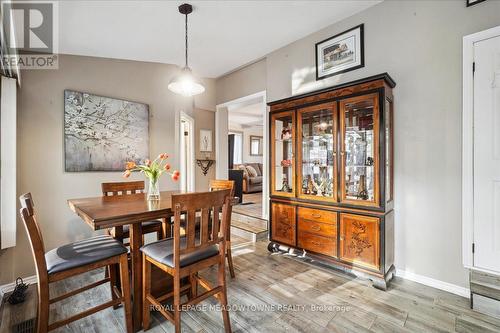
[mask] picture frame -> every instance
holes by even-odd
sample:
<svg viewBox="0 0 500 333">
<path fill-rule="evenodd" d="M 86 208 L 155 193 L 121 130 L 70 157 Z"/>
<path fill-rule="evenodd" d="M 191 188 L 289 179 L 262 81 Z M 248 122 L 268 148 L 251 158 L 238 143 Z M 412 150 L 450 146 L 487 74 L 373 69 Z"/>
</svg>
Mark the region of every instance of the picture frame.
<svg viewBox="0 0 500 333">
<path fill-rule="evenodd" d="M 466 7 L 469 7 L 483 2 L 487 0 L 466 0 Z"/>
<path fill-rule="evenodd" d="M 200 143 L 199 141 L 200 152 L 212 152 L 212 130 L 208 129 L 200 129 Z"/>
<path fill-rule="evenodd" d="M 315 44 L 316 70 L 316 80 L 319 80 L 364 67 L 364 23 L 350 29 L 321 41 Z"/>
<path fill-rule="evenodd" d="M 257 136 L 251 135 L 250 138 L 250 154 L 248 155 L 253 156 L 262 156 L 263 154 L 263 149 L 262 151 L 263 143 L 263 137 L 261 136 Z"/>
</svg>

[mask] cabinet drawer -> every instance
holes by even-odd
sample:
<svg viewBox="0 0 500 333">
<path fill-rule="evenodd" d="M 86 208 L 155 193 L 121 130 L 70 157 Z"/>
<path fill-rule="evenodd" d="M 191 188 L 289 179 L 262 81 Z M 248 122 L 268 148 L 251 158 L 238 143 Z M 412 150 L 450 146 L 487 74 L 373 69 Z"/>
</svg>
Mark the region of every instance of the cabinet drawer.
<svg viewBox="0 0 500 333">
<path fill-rule="evenodd" d="M 299 232 L 298 246 L 306 250 L 309 250 L 313 252 L 324 254 L 330 256 L 336 256 L 336 238 L 327 237 L 311 234 L 307 232 Z"/>
<path fill-rule="evenodd" d="M 290 245 L 295 246 L 296 232 L 296 207 L 294 206 L 284 204 L 272 203 L 272 216 L 271 227 L 272 239 L 278 242 Z"/>
<path fill-rule="evenodd" d="M 307 208 L 303 207 L 299 207 L 298 212 L 299 220 L 306 220 L 337 225 L 337 213 L 318 209 Z"/>
<path fill-rule="evenodd" d="M 370 217 L 351 214 L 340 213 L 340 258 L 345 261 L 370 268 L 378 270 L 380 266 L 380 219 L 376 217 Z"/>
<path fill-rule="evenodd" d="M 337 233 L 337 226 L 333 224 L 320 223 L 313 221 L 299 218 L 298 223 L 298 228 L 299 232 L 306 232 L 322 236 L 329 237 L 335 237 L 336 239 Z"/>
</svg>

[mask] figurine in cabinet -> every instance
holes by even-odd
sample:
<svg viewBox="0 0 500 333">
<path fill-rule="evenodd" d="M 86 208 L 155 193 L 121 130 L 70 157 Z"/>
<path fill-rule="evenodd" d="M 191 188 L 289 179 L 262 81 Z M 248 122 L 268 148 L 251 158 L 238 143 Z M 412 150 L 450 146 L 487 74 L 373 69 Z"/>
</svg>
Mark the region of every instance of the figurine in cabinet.
<svg viewBox="0 0 500 333">
<path fill-rule="evenodd" d="M 366 176 L 364 175 L 360 175 L 359 177 L 358 192 L 357 197 L 363 200 L 367 200 L 368 198 L 368 194 L 366 188 Z"/>
<path fill-rule="evenodd" d="M 291 130 L 288 128 L 286 127 L 282 129 L 281 134 L 281 139 L 283 140 L 287 140 L 291 139 L 292 135 Z"/>
</svg>

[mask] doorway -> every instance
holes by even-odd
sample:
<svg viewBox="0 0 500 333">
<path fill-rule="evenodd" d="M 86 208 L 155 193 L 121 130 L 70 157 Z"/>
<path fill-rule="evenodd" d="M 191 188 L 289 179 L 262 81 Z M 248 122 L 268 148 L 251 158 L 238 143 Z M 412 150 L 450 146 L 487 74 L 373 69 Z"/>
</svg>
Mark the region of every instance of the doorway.
<svg viewBox="0 0 500 333">
<path fill-rule="evenodd" d="M 216 113 L 216 178 L 229 179 L 229 169 L 235 169 L 242 170 L 245 174 L 242 184 L 242 203 L 232 208 L 234 212 L 267 220 L 269 215 L 268 172 L 269 159 L 268 154 L 268 115 L 266 101 L 266 91 L 257 93 L 218 105 Z"/>
<path fill-rule="evenodd" d="M 180 118 L 179 131 L 180 139 L 179 137 L 180 147 L 180 171 L 182 176 L 180 178 L 180 187 L 181 191 L 195 191 L 195 179 L 194 166 L 195 162 L 194 133 L 194 119 L 183 112 L 181 112 Z"/>
</svg>

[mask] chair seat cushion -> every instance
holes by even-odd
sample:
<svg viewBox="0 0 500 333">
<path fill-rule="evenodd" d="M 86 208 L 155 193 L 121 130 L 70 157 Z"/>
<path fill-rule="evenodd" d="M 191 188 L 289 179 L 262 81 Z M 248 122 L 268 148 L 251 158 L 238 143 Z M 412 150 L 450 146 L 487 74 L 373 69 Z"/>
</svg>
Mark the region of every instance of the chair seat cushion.
<svg viewBox="0 0 500 333">
<path fill-rule="evenodd" d="M 144 254 L 154 260 L 173 268 L 174 267 L 173 258 L 173 237 L 148 244 L 142 247 L 141 250 Z M 219 254 L 219 249 L 217 245 L 214 245 L 203 249 L 195 251 L 189 254 L 181 255 L 180 260 L 180 266 L 183 267 L 187 266 Z M 180 248 L 184 248 L 186 245 L 186 237 L 181 237 Z"/>
<path fill-rule="evenodd" d="M 143 222 L 142 225 L 143 230 L 144 228 L 156 226 L 161 225 L 162 222 L 157 220 L 158 221 L 153 221 Z M 123 226 L 123 231 L 124 233 L 128 233 L 130 229 L 130 225 L 128 224 Z"/>
<path fill-rule="evenodd" d="M 46 253 L 45 257 L 47 265 L 48 274 L 52 274 L 74 268 L 93 263 L 116 256 L 127 253 L 127 248 L 120 242 L 107 235 L 105 236 L 98 236 L 68 244 L 62 246 L 54 249 Z"/>
</svg>

